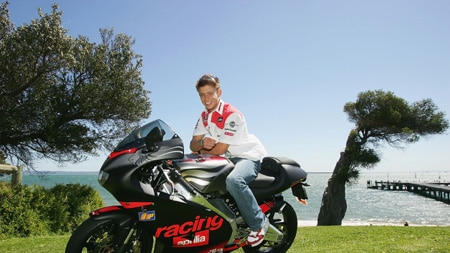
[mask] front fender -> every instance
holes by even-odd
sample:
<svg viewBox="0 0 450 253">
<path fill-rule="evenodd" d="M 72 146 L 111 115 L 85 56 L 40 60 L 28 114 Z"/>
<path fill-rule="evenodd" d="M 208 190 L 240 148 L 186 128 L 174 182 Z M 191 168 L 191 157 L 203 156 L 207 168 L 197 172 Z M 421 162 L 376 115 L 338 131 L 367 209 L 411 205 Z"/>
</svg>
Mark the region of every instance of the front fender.
<svg viewBox="0 0 450 253">
<path fill-rule="evenodd" d="M 133 218 L 130 214 L 126 212 L 126 209 L 121 206 L 107 206 L 109 207 L 104 207 L 91 212 L 90 217 L 95 220 L 104 220 L 111 219 L 116 220 L 121 222 L 119 223 L 125 223 L 129 222 Z"/>
</svg>

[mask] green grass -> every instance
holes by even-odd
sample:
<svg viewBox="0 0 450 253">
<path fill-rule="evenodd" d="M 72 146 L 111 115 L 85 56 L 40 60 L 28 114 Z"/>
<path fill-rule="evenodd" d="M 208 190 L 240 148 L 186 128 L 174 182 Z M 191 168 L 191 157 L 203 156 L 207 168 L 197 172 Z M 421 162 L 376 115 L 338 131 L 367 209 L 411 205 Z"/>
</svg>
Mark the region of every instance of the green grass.
<svg viewBox="0 0 450 253">
<path fill-rule="evenodd" d="M 289 251 L 290 253 L 321 252 L 450 252 L 450 227 L 419 227 L 411 226 L 407 227 L 385 226 L 322 226 L 320 227 L 303 227 L 299 228 L 295 242 Z M 0 252 L 5 253 L 47 253 L 64 252 L 69 235 L 57 235 L 53 236 L 41 236 L 22 238 L 14 238 L 0 239 Z M 236 253 L 244 251 L 238 250 Z"/>
<path fill-rule="evenodd" d="M 36 236 L 20 238 L 17 237 L 5 239 L 0 239 L 0 252 L 5 253 L 27 253 L 25 252 L 34 253 L 57 253 L 64 252 L 66 243 L 71 235 L 55 235 L 53 236 Z"/>
</svg>

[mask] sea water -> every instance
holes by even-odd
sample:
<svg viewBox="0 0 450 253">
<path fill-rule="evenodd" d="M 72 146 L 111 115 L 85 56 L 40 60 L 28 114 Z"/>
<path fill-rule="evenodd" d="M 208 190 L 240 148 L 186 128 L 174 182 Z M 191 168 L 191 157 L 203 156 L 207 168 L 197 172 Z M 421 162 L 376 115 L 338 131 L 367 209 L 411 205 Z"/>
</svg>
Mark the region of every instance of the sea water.
<svg viewBox="0 0 450 253">
<path fill-rule="evenodd" d="M 346 187 L 347 210 L 342 225 L 402 225 L 406 222 L 413 226 L 450 226 L 450 205 L 436 200 L 405 191 L 392 191 L 367 189 L 367 181 L 372 180 L 422 182 L 450 182 L 450 172 L 401 172 L 397 173 L 379 172 L 362 172 L 358 181 L 352 185 Z M 295 208 L 299 222 L 299 226 L 316 226 L 324 190 L 332 173 L 309 173 L 307 181 L 310 186 L 306 188 L 309 199 L 306 206 L 297 202 L 289 189 L 283 193 L 284 198 Z M 23 179 L 23 184 L 29 185 L 34 184 L 46 187 L 52 187 L 58 184 L 78 183 L 89 185 L 98 190 L 106 205 L 114 205 L 119 204 L 112 195 L 99 185 L 96 172 L 45 172 L 29 174 L 24 172 Z M 6 176 L 2 176 L 0 180 L 5 181 L 11 180 Z"/>
</svg>

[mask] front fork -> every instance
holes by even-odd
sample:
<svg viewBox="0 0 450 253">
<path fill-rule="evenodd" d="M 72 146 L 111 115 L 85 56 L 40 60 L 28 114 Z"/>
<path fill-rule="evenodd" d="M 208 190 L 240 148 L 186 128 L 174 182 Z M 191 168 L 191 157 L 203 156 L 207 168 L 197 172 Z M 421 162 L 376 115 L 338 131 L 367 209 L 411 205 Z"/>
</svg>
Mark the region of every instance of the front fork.
<svg viewBox="0 0 450 253">
<path fill-rule="evenodd" d="M 125 252 L 127 249 L 127 247 L 134 247 L 134 243 L 132 246 L 130 243 L 135 238 L 140 238 L 143 229 L 139 229 L 139 223 L 129 214 L 124 211 L 127 209 L 122 206 L 110 206 L 101 208 L 90 213 L 91 218 L 97 220 L 108 219 L 112 219 L 117 220 L 120 227 L 129 228 L 126 233 L 118 233 L 116 240 L 122 244 L 117 245 L 117 252 Z M 147 202 L 143 207 L 148 206 Z"/>
<path fill-rule="evenodd" d="M 124 252 L 131 239 L 136 232 L 137 229 L 133 227 L 133 228 L 130 229 L 127 236 L 126 237 L 118 251 L 120 253 L 120 252 Z"/>
</svg>

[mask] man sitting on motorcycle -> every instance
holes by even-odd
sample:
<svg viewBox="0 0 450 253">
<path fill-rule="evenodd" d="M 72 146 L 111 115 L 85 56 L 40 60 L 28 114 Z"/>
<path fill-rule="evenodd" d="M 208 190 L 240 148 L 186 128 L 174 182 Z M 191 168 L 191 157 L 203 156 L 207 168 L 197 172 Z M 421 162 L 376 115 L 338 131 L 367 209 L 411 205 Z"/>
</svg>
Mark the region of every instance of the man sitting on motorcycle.
<svg viewBox="0 0 450 253">
<path fill-rule="evenodd" d="M 260 141 L 253 135 L 248 133 L 246 122 L 244 116 L 233 106 L 221 100 L 222 91 L 220 85 L 220 80 L 216 77 L 207 73 L 199 79 L 196 84 L 196 88 L 198 92 L 202 103 L 206 107 L 196 125 L 190 145 L 190 149 L 194 152 L 204 154 L 223 155 L 229 159 L 234 163 L 235 167 L 226 180 L 226 187 L 235 200 L 240 211 L 251 231 L 247 239 L 249 245 L 256 246 L 262 243 L 268 228 L 269 222 L 261 210 L 248 184 L 255 179 L 261 168 L 261 159 L 265 156 L 266 152 Z"/>
</svg>

